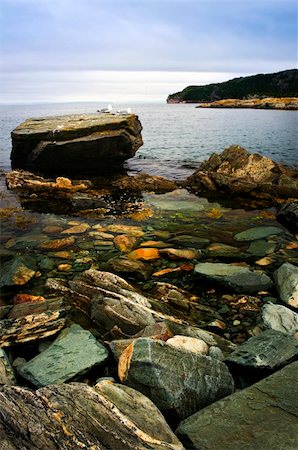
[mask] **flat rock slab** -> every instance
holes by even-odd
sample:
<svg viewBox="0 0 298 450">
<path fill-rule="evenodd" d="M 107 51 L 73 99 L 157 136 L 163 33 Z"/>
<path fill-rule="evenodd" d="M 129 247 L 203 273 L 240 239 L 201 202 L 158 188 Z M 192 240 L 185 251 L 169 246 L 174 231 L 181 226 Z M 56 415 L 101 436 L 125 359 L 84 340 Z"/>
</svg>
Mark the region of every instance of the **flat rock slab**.
<svg viewBox="0 0 298 450">
<path fill-rule="evenodd" d="M 214 282 L 229 288 L 235 292 L 252 293 L 269 289 L 273 284 L 270 278 L 262 271 L 254 271 L 249 268 L 220 263 L 197 263 L 193 272 L 207 281 Z"/>
<path fill-rule="evenodd" d="M 150 398 L 162 412 L 169 416 L 170 421 L 177 422 L 216 400 L 232 393 L 234 389 L 233 379 L 225 364 L 216 359 L 191 352 L 179 350 L 168 345 L 164 342 L 146 338 L 140 338 L 131 343 L 120 356 L 118 370 L 120 380 L 126 384 L 138 390 Z"/>
<path fill-rule="evenodd" d="M 279 331 L 273 330 L 267 330 L 257 336 L 251 338 L 240 346 L 232 353 L 227 357 L 226 362 L 233 365 L 242 366 L 246 368 L 276 370 L 290 362 L 298 356 L 298 340 Z"/>
<path fill-rule="evenodd" d="M 82 114 L 51 117 L 45 117 L 28 119 L 12 131 L 12 147 L 11 160 L 13 169 L 21 169 L 38 170 L 45 173 L 67 173 L 71 174 L 84 173 L 102 173 L 119 169 L 125 160 L 133 156 L 138 148 L 142 145 L 141 125 L 137 117 L 133 114 L 123 116 L 112 114 Z"/>
<path fill-rule="evenodd" d="M 51 345 L 48 349 L 42 352 L 19 369 L 19 373 L 26 379 L 37 387 L 46 386 L 50 384 L 62 383 L 86 372 L 94 366 L 102 364 L 108 358 L 108 350 L 98 342 L 94 336 L 88 331 L 83 329 L 80 325 L 73 325 L 69 328 L 65 329 Z"/>
<path fill-rule="evenodd" d="M 176 430 L 178 436 L 188 449 L 197 450 L 212 450 L 216 449 L 225 450 L 293 450 L 298 448 L 297 420 L 298 414 L 298 381 L 297 376 L 298 362 L 295 362 L 267 378 L 242 391 L 236 393 L 209 406 L 183 421 Z"/>
<path fill-rule="evenodd" d="M 74 383 L 50 386 L 33 392 L 28 389 L 6 386 L 0 387 L 0 448 L 4 450 L 18 450 L 22 449 L 33 450 L 39 449 L 54 450 L 60 449 L 125 450 L 184 450 L 183 446 L 178 440 L 165 421 L 162 415 L 149 399 L 140 393 L 128 387 L 108 382 L 100 382 L 94 388 L 82 383 Z"/>
<path fill-rule="evenodd" d="M 282 233 L 283 231 L 281 228 L 273 226 L 270 226 L 266 227 L 253 227 L 246 230 L 235 235 L 234 238 L 237 241 L 249 241 L 258 240 L 272 235 L 276 235 Z"/>
</svg>

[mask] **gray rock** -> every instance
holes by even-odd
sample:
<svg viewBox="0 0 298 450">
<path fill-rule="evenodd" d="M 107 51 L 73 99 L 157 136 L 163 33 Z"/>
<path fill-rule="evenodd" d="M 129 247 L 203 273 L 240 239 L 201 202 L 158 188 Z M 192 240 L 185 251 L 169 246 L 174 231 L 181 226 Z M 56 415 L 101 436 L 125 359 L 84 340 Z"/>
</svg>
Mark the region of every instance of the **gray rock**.
<svg viewBox="0 0 298 450">
<path fill-rule="evenodd" d="M 267 378 L 250 387 L 214 403 L 181 422 L 176 432 L 178 436 L 188 449 L 199 450 L 212 450 L 216 449 L 225 450 L 293 450 L 298 448 L 297 419 L 298 413 L 298 381 L 297 376 L 298 362 L 295 362 Z"/>
<path fill-rule="evenodd" d="M 94 388 L 82 383 L 76 383 L 52 385 L 33 392 L 28 389 L 6 386 L 0 387 L 0 448 L 4 450 L 17 450 L 24 449 L 31 450 L 42 449 L 53 450 L 62 449 L 127 450 L 183 450 L 184 448 L 169 427 L 161 414 L 152 402 L 142 394 L 128 387 L 108 382 L 100 382 Z"/>
<path fill-rule="evenodd" d="M 63 331 L 47 350 L 44 351 L 28 362 L 19 369 L 19 373 L 26 379 L 37 387 L 46 386 L 50 384 L 62 383 L 75 377 L 83 374 L 93 367 L 104 363 L 108 356 L 108 352 L 106 348 L 96 341 L 95 337 L 88 331 L 83 329 L 80 325 L 73 325 Z"/>
<path fill-rule="evenodd" d="M 263 328 L 276 330 L 293 336 L 298 330 L 298 314 L 286 307 L 281 305 L 269 303 L 263 306 L 261 310 L 261 324 Z"/>
<path fill-rule="evenodd" d="M 94 173 L 118 170 L 125 160 L 133 156 L 138 148 L 142 145 L 141 125 L 137 117 L 133 114 L 122 116 L 107 114 L 81 115 L 83 114 L 54 117 L 47 117 L 27 120 L 12 131 L 12 150 L 11 157 L 13 169 L 21 168 L 37 170 L 48 173 L 68 173 L 72 174 L 86 172 Z"/>
<path fill-rule="evenodd" d="M 1 384 L 5 384 L 12 385 L 17 384 L 13 368 L 11 365 L 7 355 L 5 351 L 1 348 L 0 349 L 0 386 Z"/>
<path fill-rule="evenodd" d="M 172 420 L 184 418 L 216 400 L 232 393 L 234 389 L 233 379 L 226 366 L 219 360 L 187 351 L 179 350 L 168 345 L 164 342 L 146 338 L 136 340 L 128 346 L 119 359 L 118 373 L 121 381 L 147 395 L 164 414 L 170 414 Z"/>
<path fill-rule="evenodd" d="M 249 268 L 220 263 L 198 263 L 195 267 L 194 272 L 202 278 L 212 282 L 214 282 L 229 288 L 236 292 L 242 293 L 254 293 L 263 290 L 269 289 L 273 284 L 270 278 L 262 271 L 255 271 Z"/>
<path fill-rule="evenodd" d="M 233 237 L 237 241 L 249 241 L 258 240 L 272 235 L 276 235 L 282 233 L 283 231 L 281 228 L 273 226 L 266 226 L 262 227 L 256 227 L 250 228 L 242 232 L 238 233 Z"/>
<path fill-rule="evenodd" d="M 243 366 L 244 368 L 263 369 L 276 370 L 292 361 L 298 354 L 298 341 L 292 337 L 285 334 L 279 331 L 271 330 L 267 330 L 256 336 L 249 339 L 241 345 L 225 359 L 227 363 L 239 366 Z"/>
<path fill-rule="evenodd" d="M 218 359 L 222 361 L 225 359 L 223 354 L 220 348 L 216 346 L 211 346 L 209 349 L 208 357 L 209 356 Z"/>
<path fill-rule="evenodd" d="M 284 263 L 275 271 L 274 275 L 274 279 L 276 283 L 276 286 L 280 296 L 281 300 L 288 305 L 298 309 L 298 268 L 290 263 Z"/>
<path fill-rule="evenodd" d="M 258 257 L 262 257 L 275 252 L 276 247 L 276 243 L 272 243 L 265 240 L 254 240 L 250 245 L 248 249 L 248 252 Z"/>
</svg>

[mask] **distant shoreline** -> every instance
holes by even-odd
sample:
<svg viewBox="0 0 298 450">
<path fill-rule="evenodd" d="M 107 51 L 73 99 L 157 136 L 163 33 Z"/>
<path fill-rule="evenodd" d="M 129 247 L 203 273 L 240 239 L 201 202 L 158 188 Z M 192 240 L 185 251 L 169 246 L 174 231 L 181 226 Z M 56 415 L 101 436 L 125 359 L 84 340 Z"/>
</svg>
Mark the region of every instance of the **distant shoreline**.
<svg viewBox="0 0 298 450">
<path fill-rule="evenodd" d="M 298 98 L 296 97 L 277 98 L 271 97 L 260 99 L 259 98 L 242 100 L 238 99 L 227 99 L 210 102 L 201 102 L 197 104 L 196 108 L 249 108 L 253 109 L 290 110 L 298 110 Z"/>
</svg>

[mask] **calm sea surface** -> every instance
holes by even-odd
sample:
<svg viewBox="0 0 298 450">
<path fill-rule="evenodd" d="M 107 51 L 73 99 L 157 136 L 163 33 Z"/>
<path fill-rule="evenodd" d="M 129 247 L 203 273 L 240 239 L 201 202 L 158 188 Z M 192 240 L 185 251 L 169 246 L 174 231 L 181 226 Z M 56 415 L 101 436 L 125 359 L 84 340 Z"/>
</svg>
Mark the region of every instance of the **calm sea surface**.
<svg viewBox="0 0 298 450">
<path fill-rule="evenodd" d="M 196 109 L 194 104 L 150 104 L 122 105 L 114 105 L 115 109 L 130 106 L 139 117 L 143 126 L 143 133 L 144 144 L 138 151 L 135 157 L 126 162 L 128 169 L 133 172 L 145 171 L 152 174 L 162 175 L 172 179 L 181 179 L 193 172 L 200 162 L 209 157 L 212 152 L 220 152 L 226 147 L 234 144 L 238 144 L 253 152 L 257 152 L 267 156 L 277 161 L 291 165 L 298 165 L 298 153 L 297 149 L 298 135 L 297 123 L 298 119 L 298 111 L 273 111 L 238 109 Z M 0 107 L 0 168 L 10 170 L 9 158 L 11 149 L 10 133 L 16 126 L 27 118 L 50 115 L 57 115 L 73 113 L 92 113 L 104 105 L 93 103 L 71 103 L 65 104 L 12 105 Z"/>
</svg>

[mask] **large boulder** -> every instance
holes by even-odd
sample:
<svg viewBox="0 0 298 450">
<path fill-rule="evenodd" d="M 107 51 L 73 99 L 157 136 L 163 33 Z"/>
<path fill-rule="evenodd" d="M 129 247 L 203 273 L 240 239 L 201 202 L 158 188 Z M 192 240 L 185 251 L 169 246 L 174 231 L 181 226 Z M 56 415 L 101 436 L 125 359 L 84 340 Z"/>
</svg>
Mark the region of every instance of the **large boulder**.
<svg viewBox="0 0 298 450">
<path fill-rule="evenodd" d="M 175 348 L 162 341 L 146 338 L 140 338 L 132 342 L 124 351 L 120 357 L 118 373 L 121 381 L 148 396 L 161 411 L 165 413 L 172 422 L 183 419 L 216 400 L 232 393 L 234 389 L 234 385 L 232 377 L 224 363 L 217 359 L 192 352 Z"/>
<path fill-rule="evenodd" d="M 31 170 L 35 170 L 46 173 L 66 173 L 70 174 L 87 173 L 101 173 L 112 172 L 121 168 L 124 161 L 133 156 L 142 143 L 141 131 L 142 127 L 136 115 L 132 114 L 125 115 L 105 114 L 82 114 L 78 115 L 71 115 L 28 119 L 12 131 L 12 146 L 11 159 L 13 169 L 21 168 Z"/>
<path fill-rule="evenodd" d="M 243 196 L 251 195 L 254 196 L 261 192 L 273 197 L 277 196 L 291 198 L 298 197 L 298 183 L 296 179 L 292 177 L 292 173 L 267 157 L 256 154 L 252 154 L 238 145 L 234 145 L 227 148 L 220 154 L 212 154 L 209 159 L 201 164 L 196 172 L 189 177 L 185 182 L 186 185 L 191 187 L 198 191 L 226 193 Z"/>
<path fill-rule="evenodd" d="M 4 450 L 16 450 L 25 449 L 30 450 L 41 449 L 54 450 L 58 449 L 131 450 L 135 449 L 144 450 L 183 450 L 183 447 L 169 427 L 161 414 L 148 398 L 136 391 L 128 387 L 100 381 L 94 388 L 82 383 L 74 383 L 48 386 L 33 392 L 29 389 L 7 386 L 0 387 L 0 448 Z"/>
<path fill-rule="evenodd" d="M 292 450 L 298 448 L 297 422 L 298 408 L 298 389 L 297 378 L 298 362 L 295 362 L 276 373 L 252 386 L 223 399 L 207 407 L 181 422 L 177 430 L 178 436 L 188 449 L 199 450 L 212 450 L 216 449 L 225 450 L 264 450 L 275 449 Z"/>
</svg>

